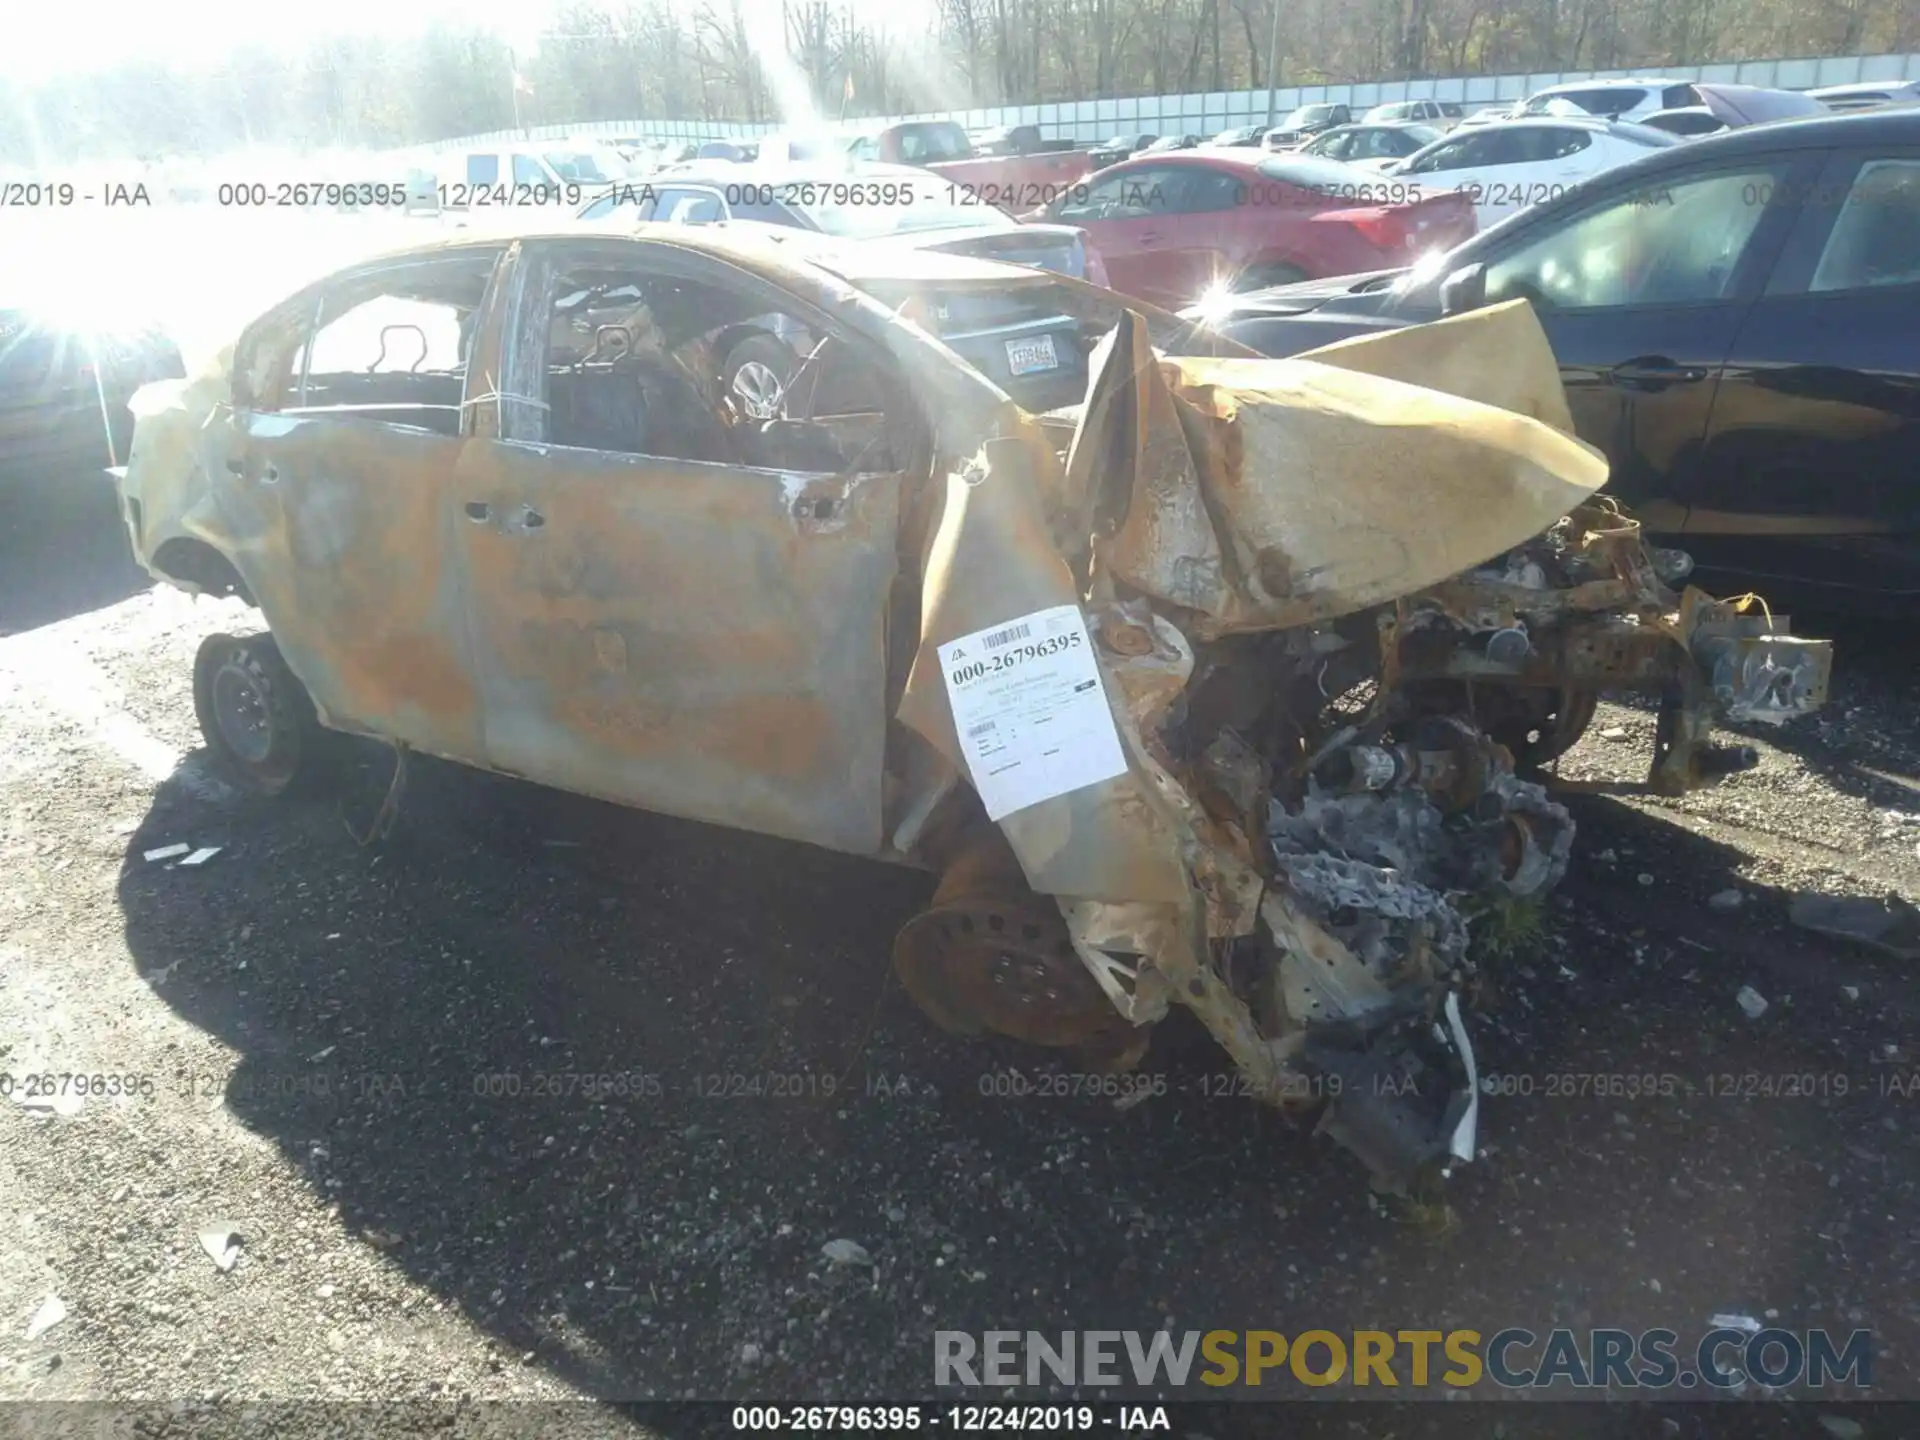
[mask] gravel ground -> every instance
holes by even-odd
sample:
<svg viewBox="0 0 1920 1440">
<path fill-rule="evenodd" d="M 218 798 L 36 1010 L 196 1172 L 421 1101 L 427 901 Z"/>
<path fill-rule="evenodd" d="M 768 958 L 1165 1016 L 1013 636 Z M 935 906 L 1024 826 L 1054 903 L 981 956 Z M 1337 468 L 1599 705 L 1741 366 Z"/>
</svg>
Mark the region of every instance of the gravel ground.
<svg viewBox="0 0 1920 1440">
<path fill-rule="evenodd" d="M 890 936 L 931 892 L 924 877 L 753 836 L 643 815 L 436 763 L 415 761 L 399 825 L 385 844 L 355 843 L 387 785 L 384 752 L 356 747 L 326 794 L 270 805 L 226 791 L 198 760 L 188 666 L 204 633 L 252 626 L 244 609 L 145 588 L 120 552 L 100 498 L 81 494 L 41 514 L 10 504 L 0 580 L 0 1070 L 133 1076 L 137 1091 L 48 1110 L 0 1103 L 0 1398 L 155 1400 L 897 1398 L 930 1394 L 933 1329 L 1670 1327 L 1691 1338 L 1721 1311 L 1874 1334 L 1876 1395 L 1920 1399 L 1919 1092 L 1920 1008 L 1910 966 L 1793 928 L 1785 904 L 1796 890 L 1920 896 L 1920 651 L 1893 632 L 1848 641 L 1824 715 L 1753 737 L 1762 765 L 1678 802 L 1604 791 L 1645 773 L 1652 714 L 1610 705 L 1562 767 L 1581 827 L 1574 870 L 1535 943 L 1494 968 L 1474 1024 L 1481 1068 L 1510 1092 L 1485 1097 L 1479 1160 L 1454 1177 L 1444 1218 L 1371 1197 L 1357 1163 L 1250 1102 L 1206 1093 L 1225 1063 L 1195 1027 L 1168 1023 L 1142 1068 L 1168 1078 L 1167 1094 L 1124 1111 L 1100 1099 L 995 1098 L 994 1077 L 1047 1072 L 1031 1051 L 954 1043 L 930 1029 L 886 974 Z M 1554 1076 L 1674 1076 L 1666 1096 L 1570 1095 Z M 1744 1075 L 1813 1077 L 1799 1096 L 1724 1093 Z M 172 843 L 222 848 L 196 869 L 141 858 Z M 238 1232 L 237 1261 L 223 1273 L 199 1238 L 208 1226 Z M 756 1098 L 713 1094 L 733 1076 L 774 1077 Z M 31 1341 L 28 1321 L 51 1294 L 66 1318 Z M 833 1240 L 856 1241 L 870 1264 L 825 1259 Z M 1769 1003 L 1751 1020 L 1734 999 L 1745 985 Z"/>
</svg>

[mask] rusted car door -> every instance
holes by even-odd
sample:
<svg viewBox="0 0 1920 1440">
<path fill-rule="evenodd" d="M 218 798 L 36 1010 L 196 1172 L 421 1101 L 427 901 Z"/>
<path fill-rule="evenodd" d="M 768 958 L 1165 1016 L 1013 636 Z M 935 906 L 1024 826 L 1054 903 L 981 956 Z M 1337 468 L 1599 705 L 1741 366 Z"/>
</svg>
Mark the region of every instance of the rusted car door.
<svg viewBox="0 0 1920 1440">
<path fill-rule="evenodd" d="M 896 571 L 897 473 L 830 475 L 654 452 L 611 435 L 629 395 L 620 346 L 646 344 L 637 320 L 608 363 L 590 359 L 549 376 L 549 350 L 566 326 L 556 319 L 590 273 L 618 293 L 663 276 L 742 299 L 740 313 L 791 309 L 783 292 L 730 268 L 667 246 L 624 240 L 526 242 L 517 248 L 500 367 L 502 403 L 463 462 L 455 505 L 468 578 L 488 759 L 498 769 L 659 811 L 871 854 L 881 847 L 881 787 L 886 728 L 885 608 Z M 641 423 L 676 430 L 681 450 L 712 412 L 684 385 L 666 416 L 659 401 Z M 591 388 L 604 422 L 590 444 L 569 428 Z M 595 348 L 618 325 L 592 325 Z"/>
<path fill-rule="evenodd" d="M 466 387 L 487 384 L 469 361 L 474 327 L 502 247 L 476 246 L 347 271 L 301 301 L 298 314 L 268 317 L 240 345 L 243 381 L 210 470 L 217 505 L 237 535 L 233 557 L 288 661 L 332 726 L 395 738 L 422 750 L 476 763 L 484 760 L 478 702 L 461 585 L 458 512 L 450 497 L 463 440 Z"/>
</svg>

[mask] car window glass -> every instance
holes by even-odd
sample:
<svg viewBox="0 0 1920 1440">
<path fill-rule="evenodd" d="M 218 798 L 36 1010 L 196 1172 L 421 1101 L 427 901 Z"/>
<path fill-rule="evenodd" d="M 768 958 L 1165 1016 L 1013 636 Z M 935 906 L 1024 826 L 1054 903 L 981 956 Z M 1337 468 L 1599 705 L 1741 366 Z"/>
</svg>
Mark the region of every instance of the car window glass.
<svg viewBox="0 0 1920 1440">
<path fill-rule="evenodd" d="M 596 267 L 563 272 L 552 293 L 547 362 L 547 438 L 554 444 L 674 460 L 817 473 L 892 470 L 883 384 L 878 371 L 844 339 L 828 339 L 795 315 L 769 310 L 759 292 L 621 268 Z"/>
<path fill-rule="evenodd" d="M 513 181 L 516 186 L 533 186 L 550 184 L 547 171 L 536 156 L 517 154 L 512 157 Z"/>
<path fill-rule="evenodd" d="M 1061 208 L 1056 217 L 1062 220 L 1127 220 L 1176 212 L 1183 198 L 1184 176 L 1180 170 L 1165 166 L 1148 166 L 1115 174 L 1110 173 L 1096 177 L 1083 194 Z"/>
<path fill-rule="evenodd" d="M 1547 309 L 1579 309 L 1713 301 L 1728 296 L 1739 260 L 1767 208 L 1765 197 L 1773 192 L 1771 168 L 1724 172 L 1614 199 L 1517 248 L 1488 266 L 1486 288 L 1489 301 L 1526 298 Z"/>
<path fill-rule="evenodd" d="M 1192 167 L 1178 196 L 1179 213 L 1203 213 L 1230 210 L 1246 201 L 1245 182 L 1236 174 L 1210 168 Z"/>
<path fill-rule="evenodd" d="M 1590 89 L 1562 90 L 1534 97 L 1524 108 L 1528 114 L 1548 114 L 1548 106 L 1555 100 L 1565 101 L 1593 115 L 1614 118 L 1632 109 L 1645 98 L 1646 91 L 1631 87 L 1599 87 Z"/>
<path fill-rule="evenodd" d="M 1423 174 L 1464 168 L 1472 163 L 1473 143 L 1478 137 L 1463 137 L 1434 148 L 1410 163 L 1404 170 L 1410 174 Z"/>
<path fill-rule="evenodd" d="M 748 221 L 779 226 L 800 227 L 800 221 L 791 209 L 775 204 L 742 203 L 727 208 L 727 218 L 738 221 Z"/>
<path fill-rule="evenodd" d="M 246 366 L 250 374 L 272 373 L 275 383 L 252 400 L 252 408 L 382 423 L 417 425 L 451 435 L 460 434 L 461 400 L 476 318 L 493 268 L 496 252 L 478 250 L 446 259 L 385 269 L 370 277 L 349 277 L 324 295 L 317 308 L 280 338 L 286 361 Z"/>
<path fill-rule="evenodd" d="M 1513 127 L 1494 129 L 1471 138 L 1467 143 L 1474 148 L 1470 165 L 1477 167 L 1532 163 L 1539 155 L 1543 132 L 1535 127 Z"/>
<path fill-rule="evenodd" d="M 490 154 L 479 155 L 468 155 L 466 162 L 466 180 L 471 185 L 491 185 L 497 183 L 500 177 L 499 156 Z"/>
<path fill-rule="evenodd" d="M 907 164 L 925 164 L 965 158 L 970 150 L 964 131 L 953 125 L 910 125 L 902 127 L 899 137 L 901 159 Z"/>
<path fill-rule="evenodd" d="M 1861 167 L 1841 208 L 1808 289 L 1815 292 L 1870 288 L 1879 286 L 1920 283 L 1920 159 L 1870 160 Z"/>
<path fill-rule="evenodd" d="M 1590 132 L 1573 128 L 1543 128 L 1535 131 L 1530 158 L 1541 161 L 1551 161 L 1569 157 L 1589 148 L 1592 142 Z"/>
<path fill-rule="evenodd" d="M 663 187 L 658 194 L 654 209 L 654 218 L 669 223 L 701 224 L 713 223 L 726 218 L 720 196 L 716 191 L 679 187 Z"/>
</svg>

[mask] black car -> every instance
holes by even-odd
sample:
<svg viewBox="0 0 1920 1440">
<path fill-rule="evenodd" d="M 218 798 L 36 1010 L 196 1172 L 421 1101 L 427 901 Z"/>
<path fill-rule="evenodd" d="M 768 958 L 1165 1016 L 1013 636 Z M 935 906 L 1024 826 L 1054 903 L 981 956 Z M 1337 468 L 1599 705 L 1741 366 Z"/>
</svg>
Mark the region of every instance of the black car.
<svg viewBox="0 0 1920 1440">
<path fill-rule="evenodd" d="M 1103 143 L 1092 147 L 1089 153 L 1092 168 L 1098 170 L 1130 158 L 1156 142 L 1161 137 L 1150 133 L 1118 135 Z"/>
<path fill-rule="evenodd" d="M 0 492 L 61 483 L 77 475 L 103 472 L 126 461 L 133 425 L 127 402 L 135 390 L 150 381 L 183 375 L 180 353 L 165 335 L 150 327 L 71 322 L 28 305 L 0 310 Z"/>
<path fill-rule="evenodd" d="M 1290 148 L 1328 130 L 1353 123 L 1354 117 L 1348 104 L 1335 102 L 1319 102 L 1298 107 L 1267 132 L 1263 142 L 1267 148 Z"/>
<path fill-rule="evenodd" d="M 1613 468 L 1608 487 L 1656 532 L 1678 537 L 1712 587 L 1751 583 L 1802 602 L 1904 608 L 1920 596 L 1920 112 L 1887 111 L 1743 128 L 1664 150 L 1605 173 L 1408 270 L 1300 284 L 1229 297 L 1200 317 L 1230 337 L 1276 357 L 1513 298 L 1531 300 L 1553 345 L 1579 435 L 1605 451 Z"/>
</svg>

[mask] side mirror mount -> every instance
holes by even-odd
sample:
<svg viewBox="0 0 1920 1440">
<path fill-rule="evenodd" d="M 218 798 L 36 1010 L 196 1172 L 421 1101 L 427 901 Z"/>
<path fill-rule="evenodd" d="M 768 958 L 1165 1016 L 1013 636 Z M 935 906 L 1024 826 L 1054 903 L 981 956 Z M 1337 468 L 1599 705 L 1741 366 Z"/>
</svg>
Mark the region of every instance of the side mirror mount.
<svg viewBox="0 0 1920 1440">
<path fill-rule="evenodd" d="M 1475 263 L 1455 270 L 1443 281 L 1440 292 L 1442 316 L 1452 316 L 1480 308 L 1486 301 L 1486 266 L 1482 263 Z"/>
</svg>

